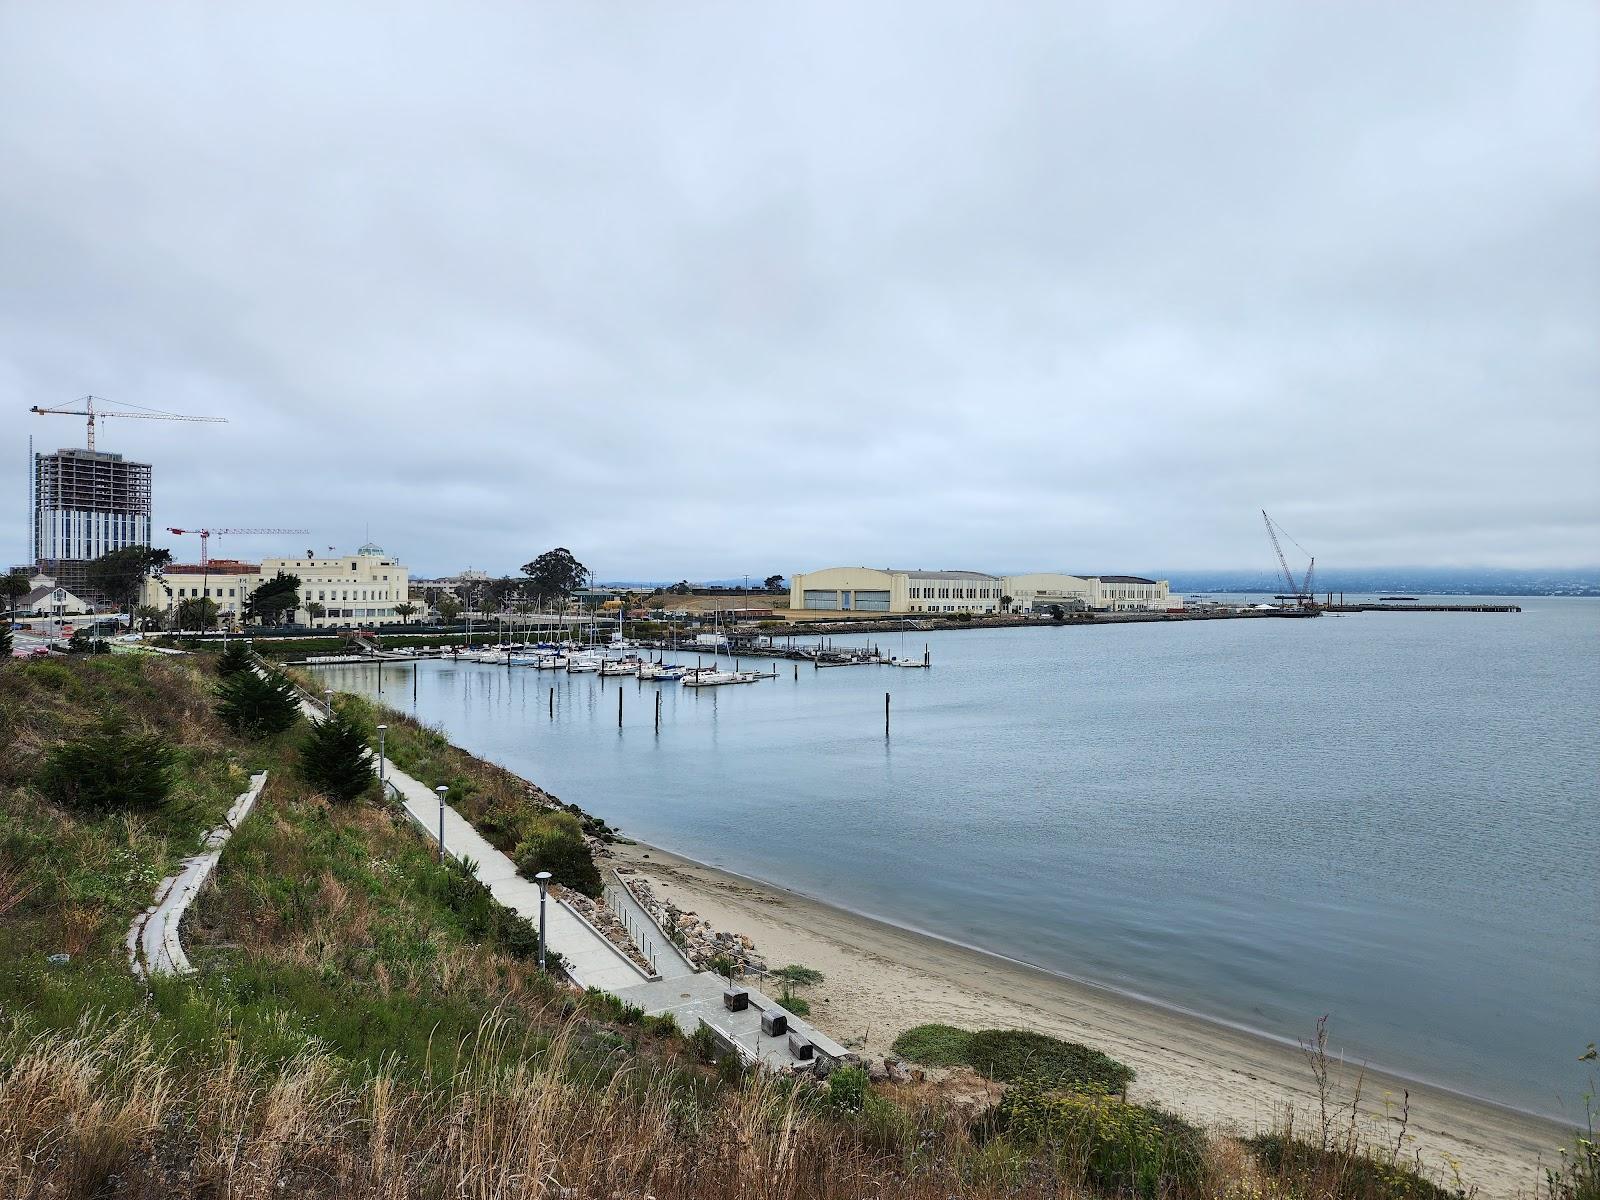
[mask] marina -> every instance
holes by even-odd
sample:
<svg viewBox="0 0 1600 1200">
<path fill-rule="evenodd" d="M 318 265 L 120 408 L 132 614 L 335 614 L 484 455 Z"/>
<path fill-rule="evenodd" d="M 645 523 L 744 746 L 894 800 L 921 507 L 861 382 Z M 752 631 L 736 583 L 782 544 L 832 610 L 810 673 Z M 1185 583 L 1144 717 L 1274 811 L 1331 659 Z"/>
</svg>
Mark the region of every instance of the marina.
<svg viewBox="0 0 1600 1200">
<path fill-rule="evenodd" d="M 1592 601 L 1525 600 L 1515 621 L 1446 613 L 1423 620 L 1380 612 L 1321 622 L 1112 625 L 1095 631 L 1001 629 L 927 634 L 934 670 L 813 670 L 800 660 L 758 685 L 663 688 L 643 682 L 445 661 L 319 667 L 331 686 L 377 696 L 379 674 L 400 708 L 646 842 L 902 925 L 1293 1041 L 1326 1012 L 1346 1056 L 1554 1117 L 1582 1095 L 1583 965 L 1600 959 L 1600 944 L 1574 864 L 1600 855 L 1583 801 L 1593 781 L 1585 731 L 1600 723 L 1600 631 Z M 763 832 L 804 818 L 806 853 L 788 853 Z M 832 652 L 868 652 L 894 635 L 831 638 Z M 960 848 L 929 871 L 929 842 Z M 885 690 L 893 690 L 893 728 L 885 738 Z M 870 845 L 873 870 L 854 867 Z"/>
</svg>

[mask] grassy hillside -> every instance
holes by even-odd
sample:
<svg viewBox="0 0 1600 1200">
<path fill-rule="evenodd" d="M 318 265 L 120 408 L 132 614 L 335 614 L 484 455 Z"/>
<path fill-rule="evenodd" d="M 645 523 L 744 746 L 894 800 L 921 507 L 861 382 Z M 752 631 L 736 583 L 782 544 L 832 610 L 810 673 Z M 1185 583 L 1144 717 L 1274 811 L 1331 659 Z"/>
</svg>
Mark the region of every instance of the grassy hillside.
<svg viewBox="0 0 1600 1200">
<path fill-rule="evenodd" d="M 1351 1157 L 1280 1139 L 1247 1149 L 1110 1094 L 1117 1064 L 1055 1049 L 1049 1078 L 1025 1069 L 1042 1052 L 1037 1041 L 992 1037 L 989 1055 L 1018 1080 L 998 1109 L 960 1106 L 935 1086 L 870 1084 L 861 1070 L 838 1071 L 823 1087 L 752 1076 L 702 1060 L 697 1042 L 602 997 L 579 995 L 532 964 L 530 930 L 457 868 L 436 865 L 426 841 L 375 796 L 341 805 L 307 787 L 297 772 L 304 722 L 258 742 L 235 737 L 216 717 L 214 660 L 107 656 L 0 665 L 0 1198 L 185 1196 L 815 1198 L 1081 1195 L 1441 1197 L 1404 1168 L 1351 1172 Z M 261 768 L 271 779 L 183 929 L 195 976 L 140 983 L 128 969 L 121 939 L 154 890 Z M 496 842 L 517 846 L 551 836 L 538 790 L 461 752 L 430 731 L 390 720 L 395 757 L 428 782 L 445 782 Z M 171 748 L 171 793 L 147 808 L 75 807 L 51 781 L 51 754 L 106 727 L 107 716 L 123 736 L 152 737 Z M 921 1040 L 973 1062 L 988 1042 L 937 1029 Z"/>
</svg>

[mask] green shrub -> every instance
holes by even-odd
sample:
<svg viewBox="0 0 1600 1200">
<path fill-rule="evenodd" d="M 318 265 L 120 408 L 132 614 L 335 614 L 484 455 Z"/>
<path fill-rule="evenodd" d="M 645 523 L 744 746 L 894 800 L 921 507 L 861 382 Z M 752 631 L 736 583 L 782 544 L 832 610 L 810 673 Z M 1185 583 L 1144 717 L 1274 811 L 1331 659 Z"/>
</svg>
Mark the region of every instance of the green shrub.
<svg viewBox="0 0 1600 1200">
<path fill-rule="evenodd" d="M 252 664 L 252 658 L 248 646 L 243 641 L 232 641 L 224 648 L 216 664 L 219 675 L 225 676 L 248 670 Z"/>
<path fill-rule="evenodd" d="M 966 1064 L 972 1033 L 946 1024 L 931 1023 L 914 1027 L 902 1033 L 893 1043 L 892 1050 L 898 1056 L 908 1061 L 931 1066 L 948 1067 Z"/>
<path fill-rule="evenodd" d="M 64 805 L 90 812 L 158 809 L 171 792 L 176 753 L 160 735 L 132 732 L 120 716 L 108 715 L 96 730 L 80 738 L 55 745 L 48 753 L 36 781 L 42 792 Z"/>
<path fill-rule="evenodd" d="M 552 811 L 539 813 L 525 822 L 522 841 L 515 848 L 512 857 L 520 873 L 530 879 L 540 871 L 549 871 L 556 882 L 596 898 L 603 894 L 603 882 L 577 818 L 569 813 Z"/>
<path fill-rule="evenodd" d="M 808 1001 L 792 992 L 789 988 L 785 987 L 779 995 L 779 1002 L 787 1011 L 796 1016 L 804 1017 L 810 1015 L 811 1011 Z"/>
<path fill-rule="evenodd" d="M 1015 1082 L 1025 1079 L 1039 1079 L 1049 1086 L 1077 1089 L 1098 1089 L 1108 1093 L 1123 1093 L 1135 1075 L 1132 1069 L 1102 1053 L 1080 1044 L 1065 1041 L 1034 1032 L 1007 1030 L 984 1030 L 971 1035 L 966 1054 L 966 1062 L 980 1073 L 997 1080 Z"/>
<path fill-rule="evenodd" d="M 1038 1080 L 1051 1087 L 1118 1093 L 1123 1092 L 1134 1077 L 1132 1069 L 1094 1049 L 1033 1032 L 1009 1030 L 985 1030 L 971 1033 L 942 1023 L 917 1026 L 902 1033 L 893 1044 L 893 1052 L 906 1060 L 932 1066 L 967 1065 L 985 1075 L 1004 1082 Z"/>
<path fill-rule="evenodd" d="M 828 1077 L 827 1104 L 834 1110 L 853 1114 L 862 1112 L 868 1094 L 868 1076 L 861 1067 L 844 1067 L 834 1070 Z"/>
<path fill-rule="evenodd" d="M 258 739 L 272 736 L 289 728 L 299 717 L 298 697 L 293 687 L 286 678 L 277 674 L 263 676 L 252 670 L 239 670 L 224 677 L 216 690 L 219 698 L 218 717 L 232 730 L 241 736 Z"/>
<path fill-rule="evenodd" d="M 717 1047 L 716 1040 L 709 1025 L 702 1021 L 697 1027 L 694 1033 L 689 1040 L 691 1049 L 696 1057 L 703 1062 L 711 1062 L 715 1060 Z"/>
<path fill-rule="evenodd" d="M 675 1019 L 669 1012 L 657 1015 L 648 1015 L 644 1017 L 642 1024 L 643 1031 L 650 1036 L 663 1039 L 676 1038 L 680 1033 Z"/>
<path fill-rule="evenodd" d="M 1018 1144 L 1046 1146 L 1064 1171 L 1103 1192 L 1151 1197 L 1196 1191 L 1206 1178 L 1204 1133 L 1172 1114 L 1095 1091 L 1047 1091 L 1035 1080 L 1024 1080 L 1009 1088 L 999 1107 L 999 1123 L 1009 1139 Z"/>
<path fill-rule="evenodd" d="M 1457 1200 L 1461 1193 L 1443 1188 L 1398 1162 L 1384 1162 L 1361 1152 L 1350 1152 L 1341 1146 L 1324 1149 L 1306 1141 L 1275 1132 L 1256 1136 L 1245 1141 L 1264 1171 L 1283 1183 L 1285 1192 L 1294 1195 L 1316 1195 L 1332 1193 L 1355 1200 Z M 1592 1190 L 1584 1200 L 1591 1200 L 1596 1194 Z M 1582 1193 L 1574 1193 L 1574 1200 L 1584 1197 Z M 1560 1194 L 1552 1188 L 1551 1196 Z"/>
<path fill-rule="evenodd" d="M 312 725 L 300 750 L 300 774 L 307 783 L 337 802 L 351 802 L 361 797 L 371 789 L 376 779 L 367 744 L 358 726 L 343 714 L 337 712 Z"/>
<path fill-rule="evenodd" d="M 9 616 L 0 616 L 0 668 L 7 664 L 13 652 L 13 644 L 12 623 Z"/>
</svg>

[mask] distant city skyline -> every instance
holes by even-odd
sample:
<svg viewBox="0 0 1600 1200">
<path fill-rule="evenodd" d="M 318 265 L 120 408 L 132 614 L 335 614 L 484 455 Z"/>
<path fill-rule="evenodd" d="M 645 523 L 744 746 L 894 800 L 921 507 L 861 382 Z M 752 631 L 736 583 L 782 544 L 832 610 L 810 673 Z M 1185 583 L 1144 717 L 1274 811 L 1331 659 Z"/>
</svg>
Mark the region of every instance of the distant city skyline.
<svg viewBox="0 0 1600 1200">
<path fill-rule="evenodd" d="M 427 5 L 363 8 L 7 5 L 0 12 L 0 404 L 0 541 L 8 564 L 28 547 L 26 437 L 44 452 L 84 445 L 81 421 L 26 412 L 96 396 L 230 423 L 108 422 L 98 447 L 152 465 L 155 542 L 187 553 L 164 526 L 303 526 L 311 537 L 220 544 L 248 558 L 375 540 L 423 575 L 479 564 L 497 574 L 563 544 L 602 576 L 726 577 L 751 564 L 785 572 L 842 563 L 1013 566 L 1128 572 L 1273 568 L 1258 512 L 1265 507 L 1325 566 L 1586 567 L 1600 560 L 1600 66 L 1600 8 L 1476 1 L 1378 6 L 945 4 L 771 8 L 534 6 L 489 2 L 458 21 Z"/>
</svg>

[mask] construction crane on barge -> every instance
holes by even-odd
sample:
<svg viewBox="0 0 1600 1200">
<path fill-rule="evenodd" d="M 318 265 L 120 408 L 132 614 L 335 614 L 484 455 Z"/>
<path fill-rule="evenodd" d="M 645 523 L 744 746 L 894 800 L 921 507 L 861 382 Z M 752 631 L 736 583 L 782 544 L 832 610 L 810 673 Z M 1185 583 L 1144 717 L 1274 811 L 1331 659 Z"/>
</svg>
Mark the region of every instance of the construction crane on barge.
<svg viewBox="0 0 1600 1200">
<path fill-rule="evenodd" d="M 1307 552 L 1262 509 L 1262 515 L 1272 546 L 1277 558 L 1287 594 L 1276 598 L 1295 601 L 1301 609 L 1312 609 L 1317 608 L 1312 588 L 1316 558 Z M 1280 533 L 1309 557 L 1308 565 L 1303 579 L 1297 582 L 1288 563 L 1279 538 Z"/>
<path fill-rule="evenodd" d="M 87 420 L 87 450 L 95 451 L 96 426 L 97 420 L 112 417 L 123 418 L 212 423 L 227 423 L 227 418 L 178 414 L 113 401 L 87 394 L 74 403 L 83 407 L 51 407 L 31 406 L 29 411 L 38 415 L 62 415 L 85 416 Z M 95 407 L 97 403 L 101 405 L 114 404 L 138 411 L 123 411 Z"/>
</svg>

